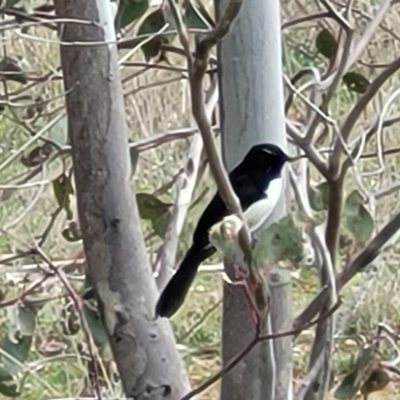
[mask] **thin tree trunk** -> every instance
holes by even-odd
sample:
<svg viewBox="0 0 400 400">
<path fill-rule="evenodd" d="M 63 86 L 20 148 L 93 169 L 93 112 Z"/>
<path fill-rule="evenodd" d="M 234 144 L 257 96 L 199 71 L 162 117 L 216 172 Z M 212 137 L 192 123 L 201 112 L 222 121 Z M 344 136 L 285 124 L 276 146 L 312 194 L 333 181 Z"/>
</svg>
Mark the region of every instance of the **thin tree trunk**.
<svg viewBox="0 0 400 400">
<path fill-rule="evenodd" d="M 250 0 L 244 2 L 239 16 L 230 32 L 219 45 L 218 51 L 220 71 L 219 75 L 220 83 L 222 143 L 224 159 L 229 171 L 239 161 L 253 144 L 263 142 L 274 142 L 285 148 L 286 142 L 282 78 L 281 49 L 281 30 L 279 1 Z M 291 338 L 283 338 L 275 341 L 274 346 L 267 342 L 260 344 L 233 370 L 222 379 L 221 398 L 225 400 L 244 400 L 291 399 Z M 251 317 L 247 300 L 241 287 L 224 284 L 223 333 L 222 355 L 224 364 L 239 353 L 254 336 L 254 323 Z M 271 303 L 274 310 L 271 314 L 272 331 L 288 329 L 291 324 L 290 305 L 290 284 L 273 288 Z M 230 0 L 215 0 L 217 15 L 224 9 Z M 284 214 L 284 198 L 282 204 L 273 215 L 270 222 Z"/>
<path fill-rule="evenodd" d="M 67 103 L 69 136 L 71 142 L 79 218 L 88 267 L 98 295 L 101 313 L 108 332 L 111 346 L 127 397 L 138 399 L 179 399 L 189 390 L 189 386 L 169 323 L 164 320 L 154 320 L 154 307 L 158 292 L 151 271 L 142 235 L 135 197 L 131 189 L 127 131 L 119 70 L 113 19 L 109 0 L 55 0 L 57 17 L 70 20 L 77 19 L 77 23 L 65 23 L 60 26 L 60 39 L 70 45 L 61 45 L 61 56 Z M 109 44 L 99 45 L 106 40 Z M 89 24 L 83 20 L 94 21 Z"/>
</svg>

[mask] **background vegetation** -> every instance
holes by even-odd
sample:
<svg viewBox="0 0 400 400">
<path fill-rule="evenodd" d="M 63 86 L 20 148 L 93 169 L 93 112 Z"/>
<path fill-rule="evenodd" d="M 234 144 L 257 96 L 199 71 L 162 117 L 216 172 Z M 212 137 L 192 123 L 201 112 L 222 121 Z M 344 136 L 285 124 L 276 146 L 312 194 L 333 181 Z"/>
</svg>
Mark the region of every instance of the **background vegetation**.
<svg viewBox="0 0 400 400">
<path fill-rule="evenodd" d="M 50 3 L 6 0 L 1 3 L 0 183 L 0 272 L 1 288 L 0 397 L 20 394 L 22 398 L 49 398 L 91 395 L 88 344 L 80 325 L 80 316 L 70 295 L 70 289 L 80 292 L 85 285 L 84 263 L 78 228 L 67 138 L 62 79 L 53 11 Z M 121 3 L 116 19 L 120 32 L 120 52 L 127 120 L 132 144 L 131 157 L 137 172 L 132 183 L 135 188 L 149 252 L 155 262 L 174 193 L 173 184 L 179 175 L 187 139 L 195 132 L 191 111 L 185 60 L 179 53 L 179 42 L 173 33 L 161 39 L 153 35 L 169 25 L 164 13 L 150 14 L 160 8 L 160 4 L 151 4 L 149 10 L 145 1 L 136 3 L 144 9 L 123 8 L 125 3 Z M 399 75 L 394 73 L 364 111 L 351 140 L 375 124 L 376 114 L 383 114 L 386 127 L 370 139 L 363 148 L 355 173 L 350 175 L 345 187 L 347 195 L 355 190 L 369 199 L 358 216 L 363 222 L 360 234 L 351 229 L 355 226 L 352 215 L 343 223 L 347 230 L 341 237 L 341 256 L 345 259 L 354 255 L 369 238 L 398 208 L 400 149 L 396 122 L 400 119 L 397 102 Z M 370 337 L 381 322 L 397 330 L 400 308 L 397 241 L 393 240 L 380 257 L 366 272 L 356 277 L 343 293 L 343 304 L 338 317 L 338 337 L 335 343 L 333 385 L 353 370 L 362 337 Z M 220 307 L 222 275 L 218 263 L 203 268 L 184 306 L 172 323 L 193 387 L 220 367 Z M 326 9 L 311 0 L 281 2 L 284 39 L 284 74 L 291 79 L 302 67 L 315 67 L 322 72 L 328 67 L 333 38 L 337 30 L 332 20 L 306 18 Z M 348 76 L 341 81 L 329 111 L 330 118 L 340 121 L 372 81 L 400 52 L 400 35 L 398 7 L 395 3 L 387 13 Z M 178 258 L 187 247 L 194 221 L 215 188 L 203 162 L 203 176 L 196 186 L 194 198 L 179 241 Z M 86 305 L 85 312 L 95 341 L 99 346 L 98 359 L 102 367 L 103 383 L 108 393 L 118 393 L 118 384 L 95 312 Z M 305 262 L 293 272 L 294 292 L 294 312 L 300 311 L 318 289 L 315 270 Z M 294 349 L 295 380 L 302 378 L 313 333 L 312 329 L 304 331 L 296 340 Z M 363 1 L 354 1 L 352 7 L 356 35 L 362 32 L 382 5 Z M 187 3 L 186 21 L 191 29 L 205 29 L 210 21 L 203 10 L 194 11 Z M 310 192 L 314 209 L 324 211 L 324 186 L 318 186 L 318 174 L 310 176 Z M 398 391 L 398 375 L 392 371 L 388 383 L 385 374 L 379 375 L 385 393 L 395 396 Z M 302 118 L 301 103 L 297 97 L 286 116 L 294 123 Z M 383 348 L 382 358 L 387 361 L 396 358 L 398 350 L 393 342 Z M 328 147 L 329 139 L 321 129 L 317 143 L 319 150 Z M 218 383 L 199 396 L 205 399 L 216 398 L 218 389 Z M 57 269 L 53 270 L 44 262 L 43 255 L 50 257 Z M 25 339 L 16 346 L 12 338 L 20 335 Z M 212 16 L 212 4 L 203 4 Z M 332 2 L 339 10 L 344 4 Z M 293 23 L 304 17 L 303 23 Z M 370 215 L 375 225 L 369 225 Z"/>
</svg>

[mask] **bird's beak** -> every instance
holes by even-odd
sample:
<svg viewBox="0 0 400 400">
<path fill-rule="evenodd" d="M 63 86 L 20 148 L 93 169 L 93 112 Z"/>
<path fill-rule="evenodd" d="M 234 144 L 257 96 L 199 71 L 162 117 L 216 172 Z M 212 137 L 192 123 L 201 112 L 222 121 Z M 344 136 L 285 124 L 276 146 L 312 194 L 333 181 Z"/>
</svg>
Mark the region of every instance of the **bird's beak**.
<svg viewBox="0 0 400 400">
<path fill-rule="evenodd" d="M 292 157 L 286 156 L 286 161 L 290 163 L 301 160 L 302 159 L 307 157 L 304 155 L 298 155 L 300 156 Z"/>
</svg>

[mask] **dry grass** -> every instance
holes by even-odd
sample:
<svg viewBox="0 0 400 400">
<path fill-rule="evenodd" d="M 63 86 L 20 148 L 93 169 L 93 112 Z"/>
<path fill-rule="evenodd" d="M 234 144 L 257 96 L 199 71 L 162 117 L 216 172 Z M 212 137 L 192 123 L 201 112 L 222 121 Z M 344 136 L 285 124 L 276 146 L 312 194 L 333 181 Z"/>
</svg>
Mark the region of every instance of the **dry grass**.
<svg viewBox="0 0 400 400">
<path fill-rule="evenodd" d="M 172 78 L 179 78 L 179 74 L 168 71 L 153 69 L 140 74 L 141 67 L 125 67 L 122 71 L 124 82 L 125 103 L 130 139 L 136 140 L 175 128 L 190 126 L 192 122 L 187 83 L 185 79 L 165 84 Z M 187 333 L 221 296 L 221 279 L 205 274 L 198 277 L 183 310 L 172 321 L 182 355 L 194 386 L 220 367 L 220 309 L 216 310 L 187 337 Z M 400 307 L 397 246 L 392 246 L 377 264 L 379 271 L 367 290 L 365 298 L 353 309 L 346 326 L 346 333 L 367 335 L 381 320 L 397 325 Z M 31 211 L 18 223 L 11 227 L 6 227 L 25 209 L 38 188 L 17 191 L 9 200 L 0 201 L 0 225 L 3 229 L 0 234 L 0 250 L 4 254 L 26 249 L 35 236 L 42 232 L 56 206 L 50 185 L 46 185 Z M 22 397 L 27 399 L 62 396 L 73 396 L 82 391 L 85 369 L 77 345 L 83 338 L 79 335 L 68 337 L 68 355 L 49 362 L 35 352 L 30 360 L 42 359 L 44 363 L 28 377 Z M 133 184 L 136 190 L 151 193 L 169 182 L 180 168 L 185 141 L 179 140 L 141 154 L 137 173 Z M 16 31 L 8 31 L 6 49 L 8 55 L 23 55 L 30 63 L 33 71 L 41 75 L 59 66 L 58 46 L 50 41 L 56 37 L 40 27 L 29 31 L 30 36 L 45 39 L 38 41 L 20 37 Z M 302 66 L 315 63 L 322 68 L 324 62 L 314 56 L 314 38 L 321 26 L 313 22 L 287 31 L 285 35 L 285 72 L 290 75 Z M 394 54 L 400 54 L 400 43 L 393 35 L 400 35 L 399 18 L 395 8 L 385 20 L 385 25 L 392 33 L 380 30 L 361 57 L 364 62 L 390 63 Z M 25 109 L 17 109 L 13 114 L 8 110 L 0 115 L 1 132 L 0 165 L 30 137 L 23 125 L 32 123 L 24 118 Z M 37 337 L 48 339 L 50 333 L 62 333 L 59 317 L 65 303 L 60 299 L 50 302 L 39 312 Z M 70 244 L 59 235 L 66 222 L 63 215 L 57 222 L 51 235 L 44 246 L 53 259 L 69 259 L 80 249 L 80 244 Z M 45 112 L 54 115 L 54 111 L 63 106 L 63 99 L 58 97 L 62 92 L 61 80 L 39 83 L 29 91 L 32 96 L 43 94 L 49 99 L 57 98 L 48 105 Z M 295 309 L 300 309 L 313 294 L 316 287 L 314 274 L 306 270 L 299 280 L 294 281 Z M 363 181 L 367 187 L 376 190 L 398 179 L 399 156 L 386 157 L 386 170 L 380 175 Z M 366 111 L 355 132 L 360 133 L 371 116 L 380 111 L 383 103 L 398 84 L 398 78 L 394 77 L 382 90 Z M 297 340 L 295 350 L 296 379 L 301 377 L 313 331 L 308 331 Z M 378 225 L 394 212 L 399 200 L 398 191 L 379 201 L 374 217 Z M 332 112 L 339 121 L 356 98 L 342 87 L 336 96 Z M 313 5 L 305 1 L 283 2 L 283 11 L 286 19 L 314 10 Z M 26 169 L 17 160 L 0 172 L 0 183 L 4 184 Z M 339 347 L 334 358 L 335 370 L 345 373 L 349 366 L 348 353 Z M 197 207 L 190 213 L 180 244 L 180 252 L 186 247 L 193 222 L 202 207 Z M 385 130 L 384 147 L 395 147 L 399 144 L 398 134 L 395 128 Z M 62 170 L 58 162 L 41 178 L 50 181 Z M 373 6 L 363 0 L 356 2 L 355 7 L 370 15 Z M 219 390 L 217 385 L 199 397 L 203 399 L 215 399 Z M 376 69 L 359 65 L 358 69 L 371 78 L 377 75 Z M 392 385 L 381 399 L 394 399 L 397 385 Z M 358 278 L 355 285 L 345 290 L 345 299 L 349 299 L 363 278 Z M 60 126 L 49 134 L 53 139 L 64 135 Z M 355 13 L 357 25 L 360 29 L 364 26 L 366 19 Z M 367 170 L 374 167 L 374 161 L 360 163 L 360 168 Z M 12 266 L 17 270 L 26 262 L 31 263 L 31 259 L 21 259 Z M 10 93 L 21 87 L 17 83 L 6 86 Z M 213 186 L 212 180 L 206 177 L 200 187 Z M 130 60 L 142 62 L 142 55 L 138 52 Z M 389 110 L 394 114 L 399 108 L 396 101 Z M 366 151 L 374 151 L 374 145 L 372 140 Z M 354 187 L 354 182 L 350 177 L 347 189 Z M 163 198 L 172 201 L 171 190 Z M 35 127 L 43 126 L 46 119 L 41 119 Z M 182 60 L 172 57 L 171 62 L 175 64 Z M 4 284 L 8 278 L 1 274 L 0 279 Z M 156 248 L 157 242 L 153 243 L 150 250 Z M 0 326 L 4 326 L 4 313 Z"/>
</svg>

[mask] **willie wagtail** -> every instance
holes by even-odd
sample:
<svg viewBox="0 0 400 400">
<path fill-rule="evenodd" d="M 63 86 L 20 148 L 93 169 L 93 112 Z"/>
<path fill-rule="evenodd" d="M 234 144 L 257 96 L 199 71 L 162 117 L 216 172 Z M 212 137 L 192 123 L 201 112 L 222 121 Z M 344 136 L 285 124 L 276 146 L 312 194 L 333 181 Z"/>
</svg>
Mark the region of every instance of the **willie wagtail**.
<svg viewBox="0 0 400 400">
<path fill-rule="evenodd" d="M 275 207 L 280 198 L 282 187 L 282 181 L 281 172 L 284 164 L 291 159 L 277 146 L 273 144 L 258 144 L 251 148 L 241 163 L 235 167 L 229 175 L 231 185 L 240 202 L 246 222 L 250 230 L 254 232 L 265 222 Z M 229 214 L 227 207 L 217 192 L 202 214 L 193 235 L 192 244 L 176 272 L 163 290 L 156 305 L 156 315 L 163 317 L 170 317 L 180 308 L 193 281 L 199 266 L 204 260 L 212 255 L 217 250 L 209 243 L 209 229 Z"/>
</svg>

